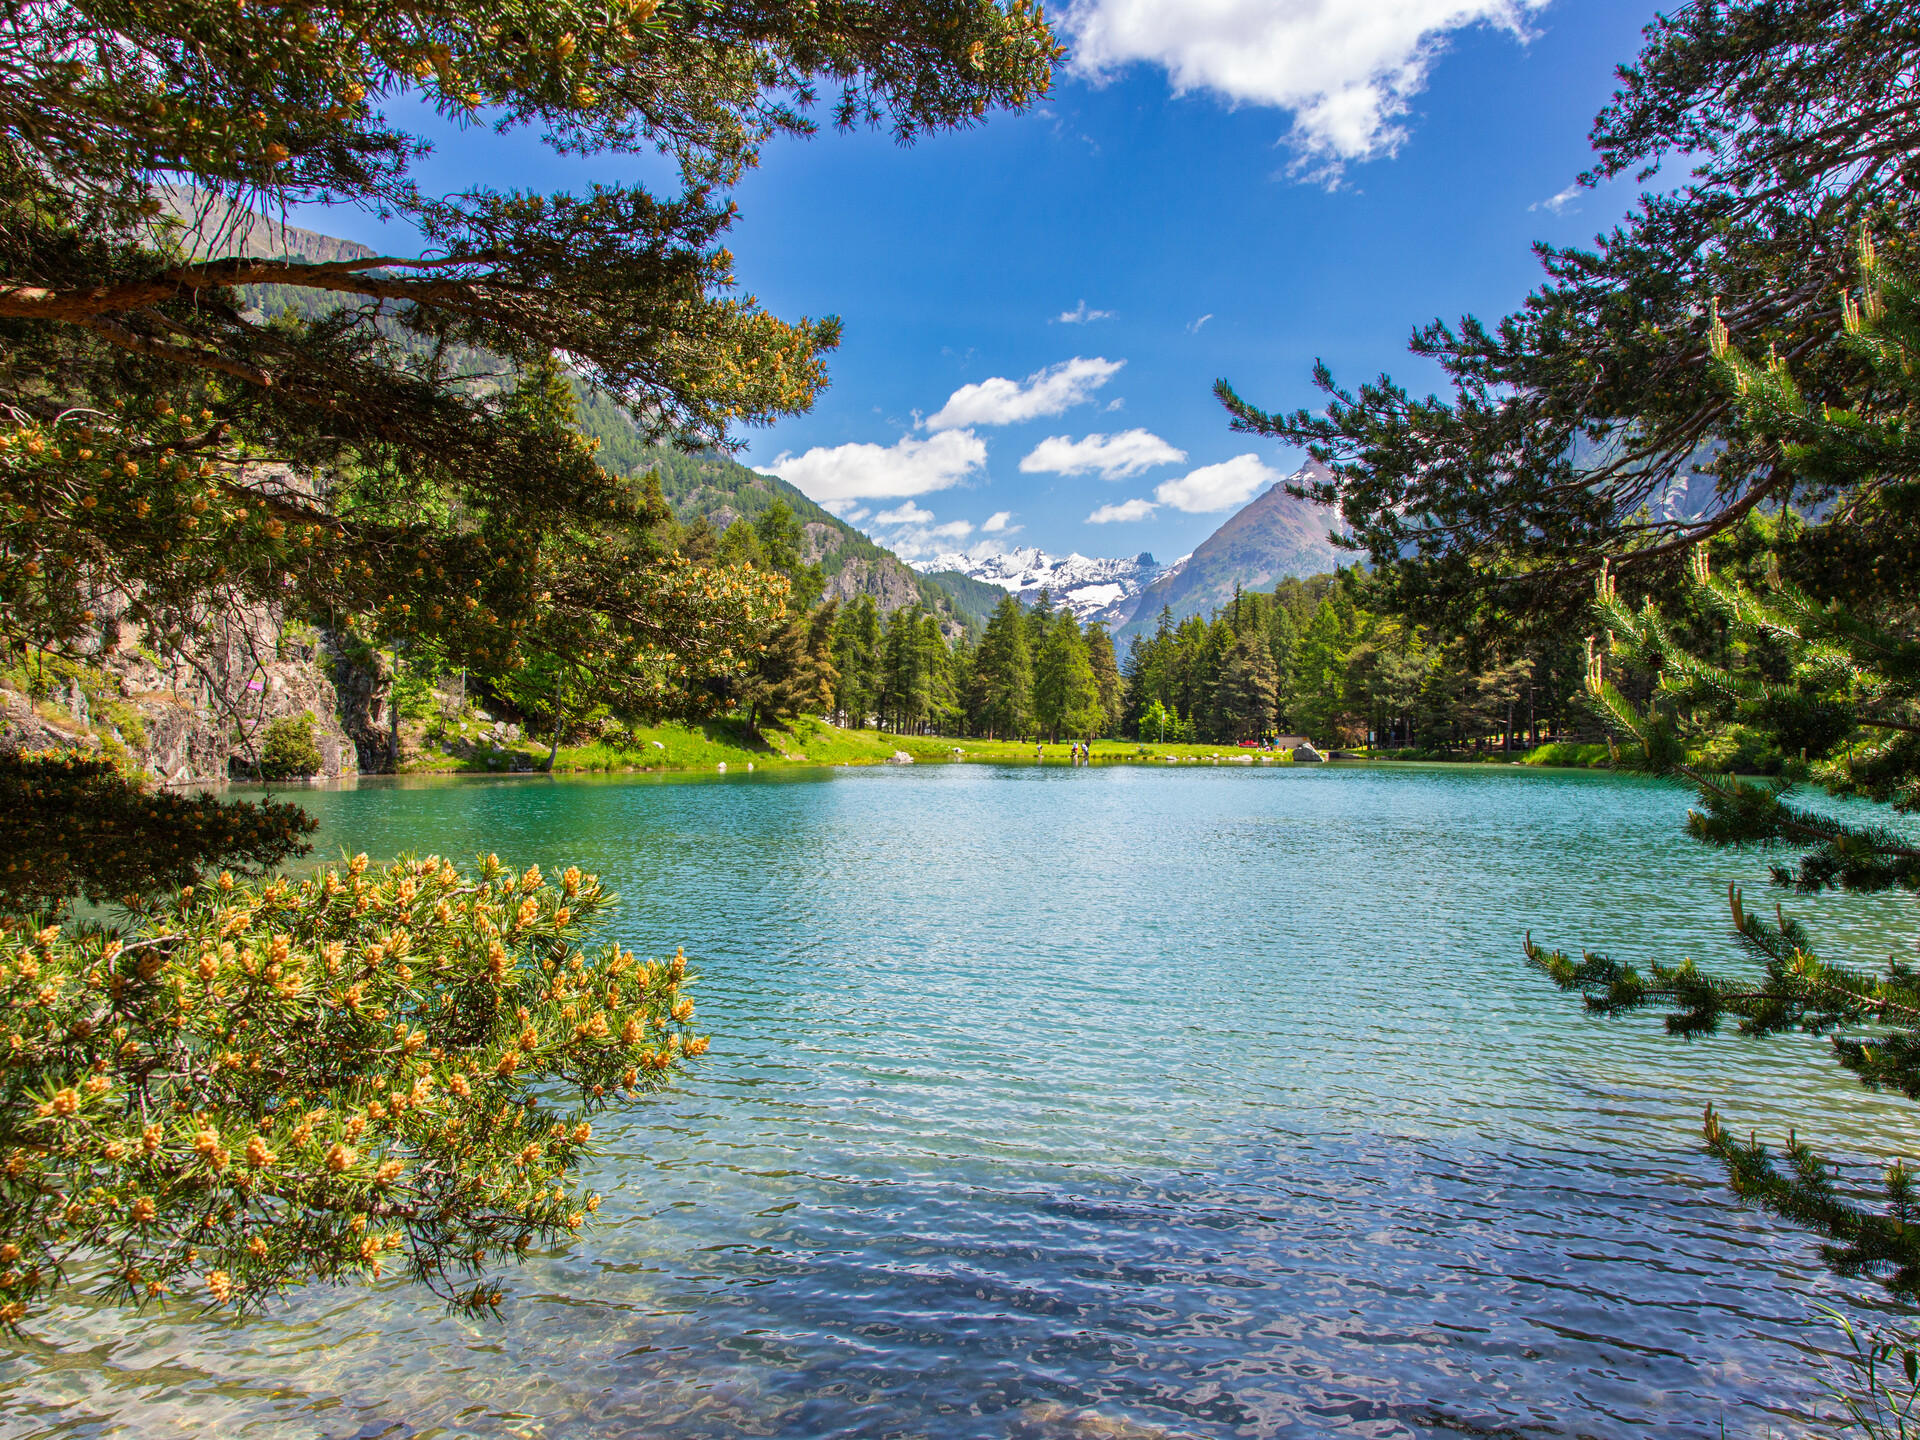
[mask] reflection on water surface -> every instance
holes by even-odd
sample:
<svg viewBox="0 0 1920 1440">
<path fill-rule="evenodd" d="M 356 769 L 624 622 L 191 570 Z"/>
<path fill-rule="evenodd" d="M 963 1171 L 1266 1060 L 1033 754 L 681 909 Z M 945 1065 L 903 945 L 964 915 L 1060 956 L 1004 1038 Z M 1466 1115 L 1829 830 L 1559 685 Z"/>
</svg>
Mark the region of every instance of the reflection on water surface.
<svg viewBox="0 0 1920 1440">
<path fill-rule="evenodd" d="M 1601 775 L 1445 768 L 1030 769 L 959 766 L 666 781 L 645 777 L 382 783 L 310 795 L 323 849 L 416 850 L 595 868 L 622 893 L 621 938 L 650 954 L 684 943 L 704 971 L 702 1015 L 716 1042 L 701 1076 L 674 1094 L 601 1122 L 607 1207 L 577 1247 L 512 1275 L 504 1325 L 453 1321 L 413 1289 L 311 1291 L 237 1326 L 67 1306 L 53 1335 L 0 1361 L 0 1428 L 9 1435 L 1013 1437 L 1595 1435 L 1753 1435 L 1793 1429 L 1818 1389 L 1793 1346 L 1808 1341 L 1809 1298 L 1834 1294 L 1804 1235 L 1732 1208 L 1696 1144 L 1699 1106 L 1718 1096 L 1740 1125 L 1801 1130 L 1873 1153 L 1915 1138 L 1896 1104 L 1864 1130 L 1858 1097 L 1807 1041 L 1668 1043 L 1652 1021 L 1590 1022 L 1520 963 L 1520 933 L 1617 952 L 1724 959 L 1724 883 L 1762 878 L 1757 860 L 1704 853 L 1678 835 L 1682 795 Z M 1897 904 L 1839 899 L 1812 905 L 1860 959 L 1902 944 Z"/>
</svg>

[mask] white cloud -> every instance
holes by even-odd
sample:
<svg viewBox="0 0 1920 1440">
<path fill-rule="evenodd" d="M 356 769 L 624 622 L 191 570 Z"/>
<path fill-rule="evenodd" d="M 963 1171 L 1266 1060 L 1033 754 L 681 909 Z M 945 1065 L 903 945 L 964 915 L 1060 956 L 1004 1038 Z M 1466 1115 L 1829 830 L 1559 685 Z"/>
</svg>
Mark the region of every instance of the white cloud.
<svg viewBox="0 0 1920 1440">
<path fill-rule="evenodd" d="M 1114 317 L 1116 312 L 1109 310 L 1089 310 L 1083 297 L 1075 310 L 1062 312 L 1057 318 L 1058 323 L 1069 324 L 1083 324 Z"/>
<path fill-rule="evenodd" d="M 974 526 L 965 519 L 936 524 L 936 515 L 909 500 L 902 505 L 873 516 L 873 528 L 890 532 L 874 537 L 905 560 L 912 561 L 951 550 L 956 542 L 964 540 L 973 533 Z"/>
<path fill-rule="evenodd" d="M 1206 323 L 1216 316 L 1212 312 L 1208 312 L 1187 326 L 1188 333 L 1197 334 Z"/>
<path fill-rule="evenodd" d="M 1013 512 L 999 511 L 991 515 L 981 526 L 982 532 L 987 534 L 1012 533 L 1022 528 L 1017 526 L 1008 528 Z"/>
<path fill-rule="evenodd" d="M 1104 480 L 1126 479 L 1156 466 L 1185 460 L 1186 453 L 1141 427 L 1111 435 L 1096 433 L 1075 441 L 1066 436 L 1052 436 L 1040 442 L 1020 463 L 1021 472 L 1078 475 L 1097 471 Z"/>
<path fill-rule="evenodd" d="M 1296 155 L 1293 172 L 1332 183 L 1345 164 L 1393 155 L 1407 135 L 1399 121 L 1422 89 L 1451 32 L 1482 24 L 1525 39 L 1527 18 L 1548 0 L 1072 0 L 1063 27 L 1076 39 L 1073 69 L 1096 80 L 1138 61 L 1164 67 L 1177 93 L 1209 89 L 1232 103 L 1271 106 L 1291 112 L 1294 126 L 1287 140 Z"/>
<path fill-rule="evenodd" d="M 1031 374 L 1024 383 L 998 376 L 955 390 L 941 410 L 924 420 L 925 427 L 939 432 L 974 425 L 1006 425 L 1059 414 L 1074 405 L 1085 402 L 1124 365 L 1124 361 L 1077 357 Z"/>
<path fill-rule="evenodd" d="M 1557 216 L 1564 213 L 1572 202 L 1580 195 L 1582 188 L 1576 181 L 1553 196 L 1543 201 L 1528 206 L 1529 213 L 1544 209 Z"/>
<path fill-rule="evenodd" d="M 1281 475 L 1264 464 L 1256 454 L 1248 453 L 1220 463 L 1199 468 L 1184 477 L 1156 486 L 1155 500 L 1189 513 L 1207 513 L 1239 508 L 1266 486 L 1281 479 Z"/>
<path fill-rule="evenodd" d="M 810 498 L 824 505 L 859 499 L 901 498 L 946 489 L 966 479 L 986 463 L 986 443 L 967 429 L 948 429 L 924 439 L 905 436 L 889 448 L 871 442 L 812 448 L 798 457 L 783 452 L 771 465 L 756 467 L 761 473 L 774 474 L 794 485 Z"/>
<path fill-rule="evenodd" d="M 1118 504 L 1101 505 L 1087 517 L 1087 523 L 1098 524 L 1146 520 L 1152 518 L 1158 506 L 1142 498 L 1134 498 Z"/>
</svg>

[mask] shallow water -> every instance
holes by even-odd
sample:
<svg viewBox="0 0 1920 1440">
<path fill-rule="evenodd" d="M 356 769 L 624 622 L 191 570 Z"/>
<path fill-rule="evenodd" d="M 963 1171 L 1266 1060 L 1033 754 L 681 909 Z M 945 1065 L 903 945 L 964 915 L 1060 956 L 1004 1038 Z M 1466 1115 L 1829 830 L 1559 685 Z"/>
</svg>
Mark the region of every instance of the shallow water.
<svg viewBox="0 0 1920 1440">
<path fill-rule="evenodd" d="M 1697 1138 L 1706 1099 L 1767 1135 L 1793 1125 L 1844 1152 L 1920 1151 L 1906 1105 L 1864 1100 L 1807 1039 L 1668 1041 L 1653 1018 L 1591 1021 L 1521 961 L 1523 930 L 1557 944 L 1725 962 L 1725 882 L 1761 889 L 1758 859 L 1705 853 L 1679 835 L 1680 793 L 1599 774 L 1437 767 L 1094 769 L 924 766 L 671 781 L 646 777 L 382 782 L 304 797 L 323 822 L 322 851 L 476 853 L 596 869 L 621 892 L 620 937 L 647 954 L 686 944 L 715 1044 L 701 1074 L 675 1092 L 599 1122 L 608 1205 L 575 1247 L 510 1274 L 504 1324 L 450 1320 L 416 1289 L 312 1290 L 240 1325 L 66 1305 L 43 1339 L 0 1358 L 0 1430 L 9 1435 L 1006 1437 L 1593 1435 L 1755 1436 L 1797 1432 L 1819 1389 L 1805 1358 L 1811 1303 L 1839 1295 L 1803 1233 L 1732 1207 Z M 1900 902 L 1806 901 L 1850 958 L 1870 961 L 1904 942 Z"/>
</svg>

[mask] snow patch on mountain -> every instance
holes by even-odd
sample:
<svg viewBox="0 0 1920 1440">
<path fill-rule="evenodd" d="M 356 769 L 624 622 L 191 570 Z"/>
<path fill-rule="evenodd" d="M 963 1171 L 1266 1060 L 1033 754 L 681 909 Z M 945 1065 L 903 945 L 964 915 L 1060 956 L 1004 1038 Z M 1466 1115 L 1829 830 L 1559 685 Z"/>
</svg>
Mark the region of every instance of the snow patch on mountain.
<svg viewBox="0 0 1920 1440">
<path fill-rule="evenodd" d="M 1177 572 L 1187 556 L 1169 566 L 1160 565 L 1149 552 L 1128 558 L 1091 558 L 1074 553 L 1059 558 L 1032 546 L 991 554 L 951 552 L 912 562 L 921 573 L 957 571 L 974 579 L 1006 590 L 1028 606 L 1035 602 L 1043 589 L 1049 591 L 1055 604 L 1071 610 L 1080 621 L 1125 619 L 1132 601 L 1154 580 Z"/>
</svg>

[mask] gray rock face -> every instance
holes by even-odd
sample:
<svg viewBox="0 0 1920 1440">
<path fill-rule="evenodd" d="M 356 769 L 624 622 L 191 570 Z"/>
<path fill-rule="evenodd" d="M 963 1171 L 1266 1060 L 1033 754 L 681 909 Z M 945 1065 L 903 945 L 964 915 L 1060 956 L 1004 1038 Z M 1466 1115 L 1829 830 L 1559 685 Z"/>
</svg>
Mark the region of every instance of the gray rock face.
<svg viewBox="0 0 1920 1440">
<path fill-rule="evenodd" d="M 267 727 L 277 718 L 311 713 L 324 779 L 354 774 L 358 768 L 354 747 L 336 718 L 337 700 L 318 640 L 293 636 L 278 615 L 264 608 L 229 616 L 188 650 L 162 658 L 144 647 L 131 626 L 120 623 L 126 596 L 107 592 L 95 601 L 104 614 L 98 639 L 82 657 L 84 675 L 40 699 L 0 685 L 0 749 L 83 748 L 119 753 L 162 785 L 201 783 L 253 773 Z"/>
<path fill-rule="evenodd" d="M 851 559 L 829 582 L 826 596 L 846 602 L 862 594 L 871 595 L 881 613 L 885 616 L 907 605 L 919 603 L 921 596 L 913 574 L 906 566 L 891 555 L 885 555 L 876 563 L 865 558 Z"/>
<path fill-rule="evenodd" d="M 802 530 L 805 564 L 819 563 L 822 559 L 845 543 L 845 537 L 835 526 L 816 521 L 805 523 Z"/>
</svg>

